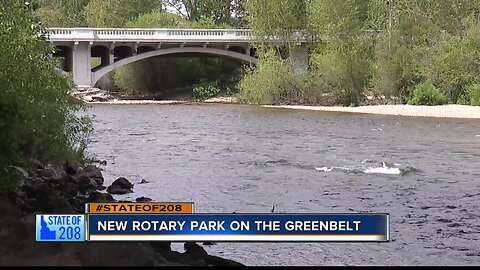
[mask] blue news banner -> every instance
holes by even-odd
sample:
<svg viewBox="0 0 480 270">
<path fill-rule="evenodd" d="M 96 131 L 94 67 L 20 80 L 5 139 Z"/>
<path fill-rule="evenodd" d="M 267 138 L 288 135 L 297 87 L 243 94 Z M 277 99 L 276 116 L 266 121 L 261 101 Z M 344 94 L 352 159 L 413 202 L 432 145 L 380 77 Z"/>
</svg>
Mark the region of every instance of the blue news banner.
<svg viewBox="0 0 480 270">
<path fill-rule="evenodd" d="M 37 215 L 37 241 L 173 241 L 211 241 L 266 242 L 317 242 L 322 241 L 345 242 L 378 242 L 389 241 L 389 214 L 383 214 L 168 214 L 90 214 L 86 215 L 71 215 L 68 221 L 65 215 Z"/>
</svg>

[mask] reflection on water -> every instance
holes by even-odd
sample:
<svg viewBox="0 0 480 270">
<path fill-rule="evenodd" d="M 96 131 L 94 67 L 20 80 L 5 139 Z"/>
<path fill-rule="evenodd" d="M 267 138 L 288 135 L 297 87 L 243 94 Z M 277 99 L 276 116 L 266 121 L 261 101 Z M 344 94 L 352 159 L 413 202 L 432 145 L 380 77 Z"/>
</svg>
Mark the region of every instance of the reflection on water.
<svg viewBox="0 0 480 270">
<path fill-rule="evenodd" d="M 478 207 L 480 200 L 480 136 L 480 121 L 473 120 L 413 118 L 285 110 L 236 105 L 95 105 L 88 111 L 94 118 L 94 132 L 89 151 L 107 162 L 104 173 L 108 185 L 117 177 L 124 176 L 137 183 L 145 178 L 149 183 L 135 185 L 135 193 L 116 197 L 130 199 L 146 195 L 158 201 L 195 201 L 197 212 L 269 212 L 274 204 L 279 212 L 347 212 L 387 212 L 391 214 L 391 243 L 222 243 L 205 247 L 209 253 L 233 259 L 249 265 L 403 265 L 480 264 L 480 211 Z"/>
</svg>

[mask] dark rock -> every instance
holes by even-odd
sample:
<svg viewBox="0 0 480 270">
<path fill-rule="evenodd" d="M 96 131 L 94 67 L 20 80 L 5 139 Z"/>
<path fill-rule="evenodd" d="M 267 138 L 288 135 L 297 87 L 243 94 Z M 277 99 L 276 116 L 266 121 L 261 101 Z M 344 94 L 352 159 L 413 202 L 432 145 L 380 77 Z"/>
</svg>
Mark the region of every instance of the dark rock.
<svg viewBox="0 0 480 270">
<path fill-rule="evenodd" d="M 111 193 L 112 194 L 120 194 L 118 195 L 130 193 L 134 192 L 130 189 L 122 188 L 120 186 L 111 184 L 112 185 L 107 188 L 107 192 Z"/>
<path fill-rule="evenodd" d="M 31 208 L 42 211 L 48 213 L 68 213 L 73 211 L 73 209 L 64 196 L 58 191 L 49 186 L 45 181 L 38 181 L 38 177 L 36 181 L 31 181 L 33 182 L 22 187 L 22 189 L 28 197 L 36 199 L 36 205 L 32 205 Z"/>
<path fill-rule="evenodd" d="M 50 163 L 46 165 L 45 169 L 49 170 L 49 171 L 53 172 L 53 178 L 60 178 L 64 175 L 66 174 L 64 169 L 62 165 L 58 164 L 50 164 Z"/>
<path fill-rule="evenodd" d="M 50 199 L 52 207 L 51 208 L 47 213 L 51 213 L 66 214 L 74 212 L 74 210 L 72 206 L 68 201 L 64 195 L 59 193 L 54 193 L 50 195 Z"/>
<path fill-rule="evenodd" d="M 67 162 L 64 168 L 66 173 L 70 175 L 74 175 L 82 171 L 83 169 L 80 163 L 76 162 Z"/>
<path fill-rule="evenodd" d="M 29 176 L 28 172 L 24 169 L 20 167 L 14 166 L 9 167 L 13 169 L 13 172 L 17 178 L 17 179 L 25 181 Z"/>
<path fill-rule="evenodd" d="M 63 184 L 62 190 L 64 193 L 69 195 L 73 197 L 77 195 L 79 191 L 79 187 L 76 183 L 68 182 Z"/>
<path fill-rule="evenodd" d="M 155 252 L 162 253 L 166 251 L 171 251 L 171 242 L 149 242 L 150 246 L 152 247 Z"/>
<path fill-rule="evenodd" d="M 78 177 L 74 178 L 74 181 L 78 184 L 80 192 L 85 193 L 88 191 L 93 190 L 95 190 L 98 185 L 97 182 L 90 178 L 82 174 Z"/>
<path fill-rule="evenodd" d="M 85 203 L 87 202 L 87 198 L 83 196 L 76 196 L 75 198 L 71 198 L 69 201 L 69 202 L 74 210 L 79 213 L 85 213 Z"/>
<path fill-rule="evenodd" d="M 102 186 L 104 182 L 104 179 L 102 178 L 94 178 L 90 177 L 91 180 L 94 181 L 96 186 Z"/>
<path fill-rule="evenodd" d="M 103 185 L 99 185 L 98 187 L 97 185 L 97 189 L 98 191 L 102 191 L 106 189 L 107 189 L 107 187 Z"/>
<path fill-rule="evenodd" d="M 99 178 L 93 177 L 95 178 L 90 178 L 94 181 L 95 181 L 97 186 L 102 185 L 103 185 L 104 181 L 104 180 L 103 178 Z"/>
<path fill-rule="evenodd" d="M 143 179 L 138 183 L 141 184 L 145 184 L 150 182 L 144 179 Z"/>
<path fill-rule="evenodd" d="M 8 168 L 10 172 L 17 180 L 16 184 L 18 188 L 24 186 L 29 177 L 29 173 L 24 169 L 20 167 L 12 166 L 11 166 Z"/>
<path fill-rule="evenodd" d="M 85 167 L 83 171 L 83 175 L 84 175 L 95 180 L 97 184 L 97 185 L 101 185 L 104 183 L 104 179 L 100 169 L 93 165 L 89 165 Z"/>
<path fill-rule="evenodd" d="M 139 202 L 149 202 L 153 201 L 153 199 L 146 197 L 139 197 L 134 201 Z"/>
<path fill-rule="evenodd" d="M 115 202 L 115 200 L 111 194 L 107 193 L 102 193 L 95 191 L 96 192 L 92 192 L 86 200 L 86 201 L 90 203 L 97 202 Z"/>
<path fill-rule="evenodd" d="M 103 166 L 107 165 L 107 161 L 105 159 L 103 162 L 102 160 L 99 164 L 99 165 L 103 165 Z"/>
<path fill-rule="evenodd" d="M 188 254 L 195 258 L 203 258 L 209 255 L 208 254 L 208 253 L 200 246 L 194 242 L 185 242 L 184 245 L 185 254 Z"/>
<path fill-rule="evenodd" d="M 216 243 L 215 242 L 207 241 L 202 243 L 204 244 L 202 245 L 209 246 L 216 245 Z"/>
<path fill-rule="evenodd" d="M 31 168 L 34 169 L 43 169 L 44 167 L 44 166 L 39 160 L 31 158 L 30 160 Z"/>
<path fill-rule="evenodd" d="M 18 208 L 24 212 L 28 213 L 32 212 L 36 210 L 37 200 L 33 198 L 28 197 L 23 191 L 17 191 L 17 192 L 10 194 L 10 200 L 16 204 Z"/>
<path fill-rule="evenodd" d="M 70 182 L 73 183 L 77 183 L 76 179 L 71 175 L 65 175 L 59 179 L 53 182 L 62 183 L 66 183 Z"/>
<path fill-rule="evenodd" d="M 35 169 L 34 171 L 36 175 L 36 176 L 45 178 L 50 179 L 54 178 L 55 176 L 55 172 L 54 170 L 50 168 L 45 169 L 41 168 L 43 169 Z"/>
<path fill-rule="evenodd" d="M 129 181 L 125 178 L 123 177 L 121 177 L 117 179 L 112 183 L 112 185 L 116 185 L 123 189 L 129 189 L 133 188 L 134 185 Z"/>
</svg>

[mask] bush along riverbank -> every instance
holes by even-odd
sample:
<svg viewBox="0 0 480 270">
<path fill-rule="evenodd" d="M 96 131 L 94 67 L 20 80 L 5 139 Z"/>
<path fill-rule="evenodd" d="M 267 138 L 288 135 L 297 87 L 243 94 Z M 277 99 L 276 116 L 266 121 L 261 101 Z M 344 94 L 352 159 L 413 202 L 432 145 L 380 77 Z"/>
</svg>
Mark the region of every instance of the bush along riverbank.
<svg viewBox="0 0 480 270">
<path fill-rule="evenodd" d="M 169 242 L 120 242 L 116 243 L 98 242 L 76 243 L 59 243 L 35 242 L 35 214 L 43 213 L 52 214 L 85 213 L 85 203 L 98 202 L 117 202 L 111 194 L 123 194 L 133 192 L 134 184 L 124 178 L 117 179 L 108 187 L 104 186 L 104 180 L 100 168 L 94 165 L 83 165 L 79 163 L 68 163 L 64 165 L 44 165 L 37 161 L 33 161 L 33 168 L 28 170 L 15 166 L 10 166 L 9 170 L 18 178 L 17 188 L 11 192 L 0 196 L 0 210 L 2 214 L 0 220 L 0 264 L 20 266 L 24 265 L 49 266 L 61 265 L 102 266 L 242 266 L 242 264 L 226 259 L 210 255 L 199 245 L 193 242 L 188 242 L 184 244 L 185 253 L 172 251 Z M 149 201 L 149 198 L 141 197 L 136 201 Z"/>
</svg>

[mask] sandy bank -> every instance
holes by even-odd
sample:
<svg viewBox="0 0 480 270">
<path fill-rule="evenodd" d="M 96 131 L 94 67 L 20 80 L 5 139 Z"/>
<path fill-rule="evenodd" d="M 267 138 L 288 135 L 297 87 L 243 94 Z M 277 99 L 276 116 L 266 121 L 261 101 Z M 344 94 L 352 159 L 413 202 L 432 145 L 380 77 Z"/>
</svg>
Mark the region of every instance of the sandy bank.
<svg viewBox="0 0 480 270">
<path fill-rule="evenodd" d="M 452 118 L 465 118 L 480 119 L 480 106 L 451 105 L 435 106 L 425 106 L 403 105 L 381 105 L 369 106 L 349 107 L 311 106 L 289 105 L 282 106 L 263 106 L 261 107 L 274 108 L 282 108 L 302 110 L 327 111 L 332 112 L 339 112 L 358 113 L 387 115 L 406 116 L 429 117 Z"/>
</svg>

